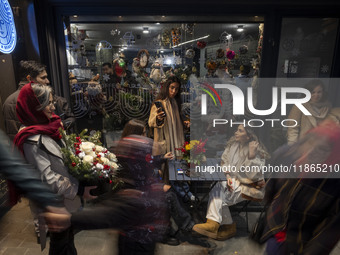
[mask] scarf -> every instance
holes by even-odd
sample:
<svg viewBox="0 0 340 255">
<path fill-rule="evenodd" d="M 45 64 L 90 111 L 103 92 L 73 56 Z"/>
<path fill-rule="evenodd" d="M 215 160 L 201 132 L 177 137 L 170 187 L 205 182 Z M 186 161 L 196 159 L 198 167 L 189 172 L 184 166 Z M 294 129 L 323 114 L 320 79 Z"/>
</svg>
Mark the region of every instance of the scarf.
<svg viewBox="0 0 340 255">
<path fill-rule="evenodd" d="M 25 127 L 16 135 L 14 139 L 14 143 L 23 154 L 23 145 L 28 137 L 39 134 L 48 136 L 55 140 L 60 140 L 61 136 L 58 129 L 62 126 L 60 117 L 54 114 L 49 120 L 42 110 L 38 112 L 37 108 L 41 105 L 40 104 L 31 87 L 31 83 L 27 83 L 21 90 L 18 97 L 17 102 L 16 109 L 18 118 Z"/>
<path fill-rule="evenodd" d="M 169 132 L 170 140 L 165 142 L 169 143 L 166 147 L 170 146 L 169 151 L 175 152 L 176 156 L 180 156 L 182 155 L 180 151 L 176 150 L 175 149 L 175 148 L 179 148 L 183 146 L 184 142 L 184 136 L 183 127 L 181 119 L 179 115 L 179 111 L 176 100 L 171 98 L 168 98 L 163 101 L 164 103 L 165 110 L 166 114 L 167 126 Z"/>
</svg>

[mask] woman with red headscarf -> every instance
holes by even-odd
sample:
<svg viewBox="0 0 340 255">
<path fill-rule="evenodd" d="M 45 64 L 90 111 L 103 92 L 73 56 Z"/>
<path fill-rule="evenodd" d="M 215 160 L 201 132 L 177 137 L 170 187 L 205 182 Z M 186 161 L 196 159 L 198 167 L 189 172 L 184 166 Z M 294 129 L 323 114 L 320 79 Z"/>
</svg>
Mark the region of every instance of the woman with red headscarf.
<svg viewBox="0 0 340 255">
<path fill-rule="evenodd" d="M 23 154 L 28 162 L 36 167 L 40 172 L 42 180 L 47 183 L 54 192 L 64 197 L 64 206 L 71 212 L 77 211 L 81 205 L 78 195 L 84 195 L 85 198 L 91 198 L 89 192 L 92 187 L 82 187 L 75 178 L 70 175 L 67 168 L 64 164 L 61 149 L 63 145 L 59 131 L 62 126 L 60 117 L 54 114 L 55 108 L 51 88 L 45 85 L 28 83 L 22 88 L 18 97 L 16 109 L 18 118 L 24 126 L 19 131 L 14 140 L 15 144 Z M 70 228 L 60 233 L 51 233 L 50 240 L 50 249 L 49 254 L 77 254 L 74 244 L 74 237 L 73 230 Z"/>
</svg>

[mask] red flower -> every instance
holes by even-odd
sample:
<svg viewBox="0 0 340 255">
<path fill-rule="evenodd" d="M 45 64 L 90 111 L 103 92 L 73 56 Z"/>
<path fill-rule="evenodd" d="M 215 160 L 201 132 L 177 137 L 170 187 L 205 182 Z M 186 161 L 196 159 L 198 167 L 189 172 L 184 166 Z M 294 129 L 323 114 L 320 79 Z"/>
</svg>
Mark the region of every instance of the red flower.
<svg viewBox="0 0 340 255">
<path fill-rule="evenodd" d="M 59 139 L 62 139 L 62 135 L 60 133 L 59 135 Z"/>
<path fill-rule="evenodd" d="M 95 148 L 93 148 L 93 151 L 95 151 Z"/>
<path fill-rule="evenodd" d="M 73 161 L 71 165 L 73 166 L 71 167 L 73 167 L 77 166 L 76 165 L 75 161 L 74 163 Z"/>
<path fill-rule="evenodd" d="M 81 151 L 77 150 L 76 149 L 76 153 L 75 151 L 76 155 L 77 155 L 81 153 Z"/>
<path fill-rule="evenodd" d="M 110 166 L 106 165 L 104 165 L 104 169 L 106 170 L 110 169 Z"/>
<path fill-rule="evenodd" d="M 146 162 L 151 163 L 153 162 L 153 156 L 151 154 L 147 154 L 145 157 Z"/>
<path fill-rule="evenodd" d="M 108 153 L 108 150 L 105 150 L 104 153 Z"/>
<path fill-rule="evenodd" d="M 96 157 L 101 158 L 101 155 L 99 154 L 96 155 L 98 156 Z"/>
<path fill-rule="evenodd" d="M 111 185 L 112 181 L 112 180 L 110 180 L 109 182 Z"/>
</svg>

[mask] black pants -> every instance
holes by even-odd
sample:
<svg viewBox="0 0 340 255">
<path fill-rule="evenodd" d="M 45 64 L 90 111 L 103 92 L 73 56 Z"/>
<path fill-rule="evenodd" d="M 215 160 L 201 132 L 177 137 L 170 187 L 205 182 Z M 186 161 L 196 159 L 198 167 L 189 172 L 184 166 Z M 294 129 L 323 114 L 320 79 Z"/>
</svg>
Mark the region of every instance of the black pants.
<svg viewBox="0 0 340 255">
<path fill-rule="evenodd" d="M 119 239 L 118 244 L 119 255 L 153 255 L 155 252 L 155 248 L 156 244 L 155 243 L 145 244 L 134 241 L 127 237 L 122 235 L 119 235 Z"/>
<path fill-rule="evenodd" d="M 68 229 L 62 232 L 58 233 L 51 233 L 50 236 L 50 246 L 49 255 L 77 255 L 77 251 L 74 244 L 74 233 L 72 228 L 68 228 Z"/>
<path fill-rule="evenodd" d="M 166 192 L 166 197 L 168 208 L 170 212 L 170 215 L 174 220 L 179 229 L 183 230 L 190 231 L 195 223 L 194 222 L 191 216 L 187 210 L 184 207 L 179 200 L 177 194 L 174 192 L 173 187 Z"/>
</svg>

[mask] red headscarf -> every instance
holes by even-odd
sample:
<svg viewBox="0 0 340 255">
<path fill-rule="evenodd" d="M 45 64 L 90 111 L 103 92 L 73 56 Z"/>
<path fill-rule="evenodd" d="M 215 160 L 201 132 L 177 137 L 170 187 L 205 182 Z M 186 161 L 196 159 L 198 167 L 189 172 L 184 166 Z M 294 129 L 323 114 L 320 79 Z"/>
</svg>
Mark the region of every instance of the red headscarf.
<svg viewBox="0 0 340 255">
<path fill-rule="evenodd" d="M 17 102 L 16 109 L 18 118 L 22 124 L 27 126 L 19 132 L 15 137 L 14 142 L 21 152 L 23 151 L 23 145 L 27 138 L 33 135 L 40 134 L 49 136 L 55 140 L 62 139 L 58 129 L 62 126 L 60 117 L 54 114 L 50 120 L 41 109 L 41 111 L 36 110 L 40 105 L 40 104 L 31 87 L 31 83 L 28 83 L 21 89 L 18 97 Z"/>
</svg>

